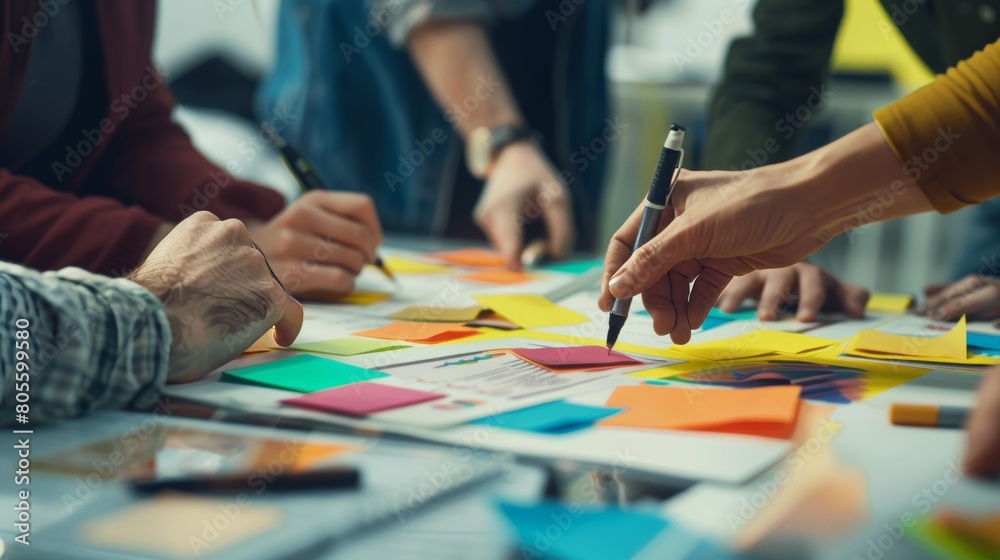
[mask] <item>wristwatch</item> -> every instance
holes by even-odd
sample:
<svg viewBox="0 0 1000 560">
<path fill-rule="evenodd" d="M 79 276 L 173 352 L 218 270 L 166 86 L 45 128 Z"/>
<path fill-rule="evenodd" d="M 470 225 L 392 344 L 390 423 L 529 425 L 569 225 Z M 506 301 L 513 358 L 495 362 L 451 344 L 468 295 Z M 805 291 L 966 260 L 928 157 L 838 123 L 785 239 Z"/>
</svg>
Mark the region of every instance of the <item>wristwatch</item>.
<svg viewBox="0 0 1000 560">
<path fill-rule="evenodd" d="M 495 128 L 481 127 L 472 131 L 466 142 L 466 161 L 469 172 L 476 178 L 481 180 L 486 178 L 489 174 L 497 156 L 504 148 L 513 143 L 527 139 L 536 139 L 541 138 L 532 128 L 522 125 L 508 125 Z"/>
</svg>

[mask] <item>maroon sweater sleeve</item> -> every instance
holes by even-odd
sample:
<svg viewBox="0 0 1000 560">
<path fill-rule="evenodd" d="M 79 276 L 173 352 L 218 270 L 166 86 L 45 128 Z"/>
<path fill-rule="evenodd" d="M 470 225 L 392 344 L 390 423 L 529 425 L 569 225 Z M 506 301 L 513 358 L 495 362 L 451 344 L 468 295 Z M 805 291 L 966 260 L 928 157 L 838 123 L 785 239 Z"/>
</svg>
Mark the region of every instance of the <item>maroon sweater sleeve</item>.
<svg viewBox="0 0 1000 560">
<path fill-rule="evenodd" d="M 142 81 L 143 89 L 149 93 L 143 100 L 129 103 L 119 100 L 112 101 L 111 109 L 121 123 L 104 158 L 107 165 L 101 165 L 100 179 L 123 198 L 137 203 L 148 211 L 168 221 L 177 222 L 197 211 L 208 210 L 222 219 L 233 218 L 267 220 L 283 208 L 285 202 L 279 193 L 268 188 L 237 180 L 210 163 L 194 149 L 188 136 L 171 118 L 174 102 L 167 85 L 150 67 Z"/>
<path fill-rule="evenodd" d="M 161 219 L 137 207 L 127 207 L 117 200 L 95 196 L 79 198 L 71 194 L 56 191 L 28 177 L 11 174 L 9 170 L 0 168 L 0 232 L 0 259 L 14 261 L 36 269 L 56 269 L 68 266 L 77 266 L 108 275 L 124 275 L 137 265 Z"/>
</svg>

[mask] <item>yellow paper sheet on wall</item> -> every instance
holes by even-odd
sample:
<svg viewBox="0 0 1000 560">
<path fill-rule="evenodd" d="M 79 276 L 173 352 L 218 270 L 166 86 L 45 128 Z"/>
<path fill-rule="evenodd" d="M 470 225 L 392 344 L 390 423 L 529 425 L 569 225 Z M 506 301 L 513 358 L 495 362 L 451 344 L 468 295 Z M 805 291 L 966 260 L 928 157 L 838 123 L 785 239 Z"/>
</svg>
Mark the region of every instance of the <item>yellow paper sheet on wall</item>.
<svg viewBox="0 0 1000 560">
<path fill-rule="evenodd" d="M 963 315 L 958 323 L 947 333 L 941 336 L 935 337 L 908 336 L 868 330 L 858 332 L 847 349 L 847 354 L 854 355 L 858 352 L 880 355 L 885 359 L 896 357 L 902 357 L 907 359 L 920 358 L 967 360 L 968 356 L 966 341 L 966 319 Z"/>
<path fill-rule="evenodd" d="M 510 321 L 525 329 L 542 327 L 574 325 L 590 321 L 587 317 L 575 311 L 556 305 L 543 296 L 535 294 L 523 294 L 519 295 L 486 295 L 472 296 L 476 301 Z"/>
</svg>

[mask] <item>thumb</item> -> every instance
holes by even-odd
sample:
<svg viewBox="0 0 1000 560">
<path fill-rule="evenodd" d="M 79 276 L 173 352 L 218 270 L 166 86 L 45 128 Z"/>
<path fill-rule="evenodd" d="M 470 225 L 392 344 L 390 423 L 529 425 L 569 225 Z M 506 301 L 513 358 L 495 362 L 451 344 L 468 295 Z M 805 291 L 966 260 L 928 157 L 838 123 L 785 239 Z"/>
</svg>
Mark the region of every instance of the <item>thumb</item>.
<svg viewBox="0 0 1000 560">
<path fill-rule="evenodd" d="M 677 237 L 677 230 L 671 223 L 661 233 L 634 252 L 621 268 L 613 275 L 608 284 L 611 294 L 616 298 L 621 299 L 635 297 L 656 283 L 674 267 L 690 257 L 677 250 L 681 246 Z"/>
<path fill-rule="evenodd" d="M 287 347 L 293 344 L 301 329 L 303 321 L 303 310 L 301 304 L 289 295 L 286 295 L 284 299 L 279 303 L 279 311 L 281 315 L 275 325 L 275 342 L 282 346 Z"/>
</svg>

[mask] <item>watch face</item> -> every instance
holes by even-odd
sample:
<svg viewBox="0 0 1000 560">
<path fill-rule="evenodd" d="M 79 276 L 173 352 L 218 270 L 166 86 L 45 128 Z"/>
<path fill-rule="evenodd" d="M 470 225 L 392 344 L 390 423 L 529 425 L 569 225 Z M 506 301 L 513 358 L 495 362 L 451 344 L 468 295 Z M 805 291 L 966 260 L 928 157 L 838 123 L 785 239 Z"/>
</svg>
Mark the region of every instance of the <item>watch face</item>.
<svg viewBox="0 0 1000 560">
<path fill-rule="evenodd" d="M 478 128 L 471 133 L 468 139 L 467 154 L 467 163 L 470 173 L 476 177 L 481 178 L 485 176 L 492 159 L 492 154 L 491 131 L 487 128 Z"/>
</svg>

